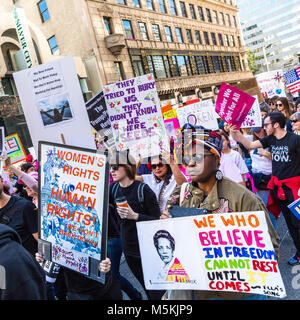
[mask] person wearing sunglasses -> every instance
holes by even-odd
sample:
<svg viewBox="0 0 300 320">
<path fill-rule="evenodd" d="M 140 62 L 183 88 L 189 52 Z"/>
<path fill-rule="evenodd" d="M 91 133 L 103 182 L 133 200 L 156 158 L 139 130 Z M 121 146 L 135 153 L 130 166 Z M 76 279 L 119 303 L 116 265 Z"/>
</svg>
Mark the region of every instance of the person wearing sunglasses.
<svg viewBox="0 0 300 320">
<path fill-rule="evenodd" d="M 279 96 L 276 95 L 269 99 L 268 103 L 270 107 L 269 111 L 271 112 L 275 112 L 278 111 L 276 106 L 276 102 L 279 97 Z"/>
<path fill-rule="evenodd" d="M 161 212 L 165 211 L 167 201 L 174 190 L 176 186 L 181 185 L 188 180 L 181 171 L 178 165 L 175 161 L 173 156 L 165 150 L 162 151 L 160 155 L 151 159 L 147 166 L 153 171 L 149 174 L 146 174 L 136 177 L 136 179 L 149 185 L 156 195 L 160 208 Z"/>
<path fill-rule="evenodd" d="M 284 97 L 279 97 L 276 102 L 276 106 L 278 111 L 282 113 L 286 118 L 286 130 L 292 132 L 292 126 L 290 120 L 290 116 L 292 115 L 293 111 L 288 99 Z"/>
<path fill-rule="evenodd" d="M 134 159 L 128 153 L 116 152 L 116 163 L 111 165 L 111 175 L 114 181 L 110 188 L 109 205 L 115 209 L 119 217 L 118 221 L 120 226 L 120 236 L 122 245 L 122 249 L 128 266 L 133 274 L 143 287 L 149 300 L 159 300 L 165 291 L 155 290 L 146 290 L 144 282 L 141 258 L 137 233 L 136 222 L 154 220 L 160 218 L 160 209 L 155 194 L 148 185 L 139 181 L 135 180 L 136 172 L 136 164 Z M 118 206 L 118 202 L 121 197 L 125 206 Z"/>
<path fill-rule="evenodd" d="M 297 112 L 293 114 L 292 115 L 290 118 L 291 123 L 293 128 L 293 132 L 298 135 L 300 135 L 300 112 Z"/>
<path fill-rule="evenodd" d="M 278 256 L 279 246 L 279 241 L 277 233 L 274 229 L 262 200 L 249 190 L 237 183 L 223 176 L 218 169 L 222 152 L 223 140 L 220 134 L 211 130 L 199 126 L 194 128 L 194 131 L 188 132 L 185 138 L 182 142 L 181 148 L 176 149 L 178 158 L 182 157 L 187 173 L 191 178 L 191 182 L 182 184 L 175 189 L 167 203 L 167 210 L 164 211 L 161 219 L 170 218 L 170 213 L 172 206 L 179 206 L 187 208 L 199 208 L 204 210 L 208 214 L 214 214 L 235 212 L 258 211 L 264 211 L 270 235 L 276 253 Z M 187 299 L 208 300 L 217 298 L 220 299 L 246 299 L 248 298 L 265 299 L 267 296 L 255 295 L 251 295 L 241 292 L 226 292 L 204 291 L 180 290 L 168 290 L 163 297 L 163 299 L 170 300 L 183 300 Z"/>
<path fill-rule="evenodd" d="M 296 248 L 296 253 L 292 257 L 288 259 L 288 264 L 293 265 L 300 264 L 300 221 L 291 212 L 287 206 L 300 197 L 300 136 L 285 130 L 286 119 L 283 113 L 279 112 L 268 113 L 268 115 L 264 120 L 264 126 L 267 136 L 252 142 L 246 139 L 232 126 L 231 130 L 233 138 L 244 145 L 249 150 L 253 150 L 259 148 L 270 148 L 272 163 L 272 176 L 267 186 L 269 193 L 267 208 L 277 219 L 281 212 L 283 213 L 286 223 Z"/>
</svg>

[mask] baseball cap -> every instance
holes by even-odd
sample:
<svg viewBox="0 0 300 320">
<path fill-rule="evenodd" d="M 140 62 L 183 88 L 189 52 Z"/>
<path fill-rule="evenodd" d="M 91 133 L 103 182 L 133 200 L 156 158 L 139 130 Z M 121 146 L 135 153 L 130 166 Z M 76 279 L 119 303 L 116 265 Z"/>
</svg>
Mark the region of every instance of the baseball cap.
<svg viewBox="0 0 300 320">
<path fill-rule="evenodd" d="M 251 133 L 256 133 L 260 132 L 260 131 L 264 126 L 264 120 L 262 117 L 262 126 L 260 127 L 252 127 L 250 130 Z"/>
</svg>

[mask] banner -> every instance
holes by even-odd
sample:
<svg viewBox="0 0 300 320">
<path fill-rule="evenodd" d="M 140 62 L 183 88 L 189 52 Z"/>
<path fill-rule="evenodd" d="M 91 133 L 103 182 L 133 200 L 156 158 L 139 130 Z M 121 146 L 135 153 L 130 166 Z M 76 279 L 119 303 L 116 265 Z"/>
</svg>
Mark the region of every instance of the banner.
<svg viewBox="0 0 300 320">
<path fill-rule="evenodd" d="M 286 96 L 285 91 L 284 84 L 282 80 L 283 73 L 281 69 L 277 70 L 261 73 L 257 75 L 256 76 L 258 86 L 264 98 L 271 98 L 276 95 L 279 96 L 284 97 Z"/>
<path fill-rule="evenodd" d="M 103 91 L 101 91 L 88 101 L 86 102 L 86 106 L 90 123 L 97 133 L 102 137 L 107 137 L 107 139 L 104 143 L 107 148 L 114 146 L 114 142 L 112 130 L 110 121 L 108 115 Z"/>
<path fill-rule="evenodd" d="M 241 128 L 262 127 L 262 119 L 261 112 L 257 96 L 255 96 L 255 101 L 252 107 L 246 117 L 241 126 Z"/>
<path fill-rule="evenodd" d="M 216 103 L 215 110 L 226 123 L 235 125 L 237 130 L 239 130 L 242 124 L 250 110 L 255 101 L 255 98 L 251 96 L 239 89 L 224 83 L 222 83 L 219 92 Z"/>
<path fill-rule="evenodd" d="M 120 151 L 129 149 L 134 158 L 138 158 L 139 154 L 143 157 L 153 156 L 159 154 L 161 149 L 168 147 L 160 103 L 156 89 L 154 78 L 150 73 L 142 76 L 105 86 L 104 93 L 108 112 L 113 131 L 117 150 Z"/>
<path fill-rule="evenodd" d="M 208 129 L 218 130 L 218 124 L 214 108 L 213 103 L 211 99 L 207 99 L 202 101 L 185 106 L 177 109 L 177 114 L 179 122 L 181 128 L 184 124 L 188 123 L 193 125 L 202 126 Z"/>
<path fill-rule="evenodd" d="M 38 141 L 41 140 L 57 143 L 63 143 L 79 147 L 84 147 L 92 149 L 96 149 L 95 143 L 80 86 L 73 59 L 70 55 L 61 59 L 35 67 L 14 73 L 13 75 L 17 88 L 28 127 L 36 153 L 38 149 Z"/>
<path fill-rule="evenodd" d="M 20 162 L 26 160 L 26 153 L 19 137 L 17 133 L 14 134 L 9 136 L 8 135 L 5 139 L 5 143 L 4 141 L 6 151 L 8 156 L 10 157 L 12 165 Z"/>
<path fill-rule="evenodd" d="M 98 265 L 100 261 L 106 254 L 106 239 L 109 179 L 109 170 L 106 155 L 92 150 L 73 147 L 45 142 L 39 142 L 39 228 L 39 236 L 42 242 L 48 249 L 48 259 L 58 264 L 74 270 L 99 281 L 98 272 Z"/>
<path fill-rule="evenodd" d="M 286 296 L 285 289 L 278 266 L 273 246 L 269 235 L 264 211 L 245 212 L 218 214 L 207 214 L 203 215 L 142 222 L 137 223 L 138 235 L 145 285 L 148 290 L 201 290 L 234 292 L 259 294 L 282 298 Z"/>
</svg>

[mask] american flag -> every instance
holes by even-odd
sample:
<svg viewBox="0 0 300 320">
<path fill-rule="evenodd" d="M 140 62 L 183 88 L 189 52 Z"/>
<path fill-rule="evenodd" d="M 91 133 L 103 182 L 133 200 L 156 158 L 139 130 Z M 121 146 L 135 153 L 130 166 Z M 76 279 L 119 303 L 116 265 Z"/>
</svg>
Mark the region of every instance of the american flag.
<svg viewBox="0 0 300 320">
<path fill-rule="evenodd" d="M 283 75 L 286 80 L 286 86 L 289 88 L 291 93 L 294 93 L 300 90 L 300 67 L 297 68 L 289 71 Z"/>
</svg>

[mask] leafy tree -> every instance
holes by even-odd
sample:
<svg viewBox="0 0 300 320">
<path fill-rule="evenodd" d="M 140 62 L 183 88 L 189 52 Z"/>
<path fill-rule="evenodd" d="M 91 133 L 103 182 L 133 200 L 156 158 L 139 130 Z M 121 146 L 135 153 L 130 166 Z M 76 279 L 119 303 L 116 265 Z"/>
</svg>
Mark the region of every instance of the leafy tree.
<svg viewBox="0 0 300 320">
<path fill-rule="evenodd" d="M 253 52 L 252 53 L 249 49 L 249 51 L 247 51 L 247 59 L 249 68 L 252 72 L 254 75 L 259 69 L 260 68 L 256 66 L 255 63 L 257 59 Z"/>
</svg>

